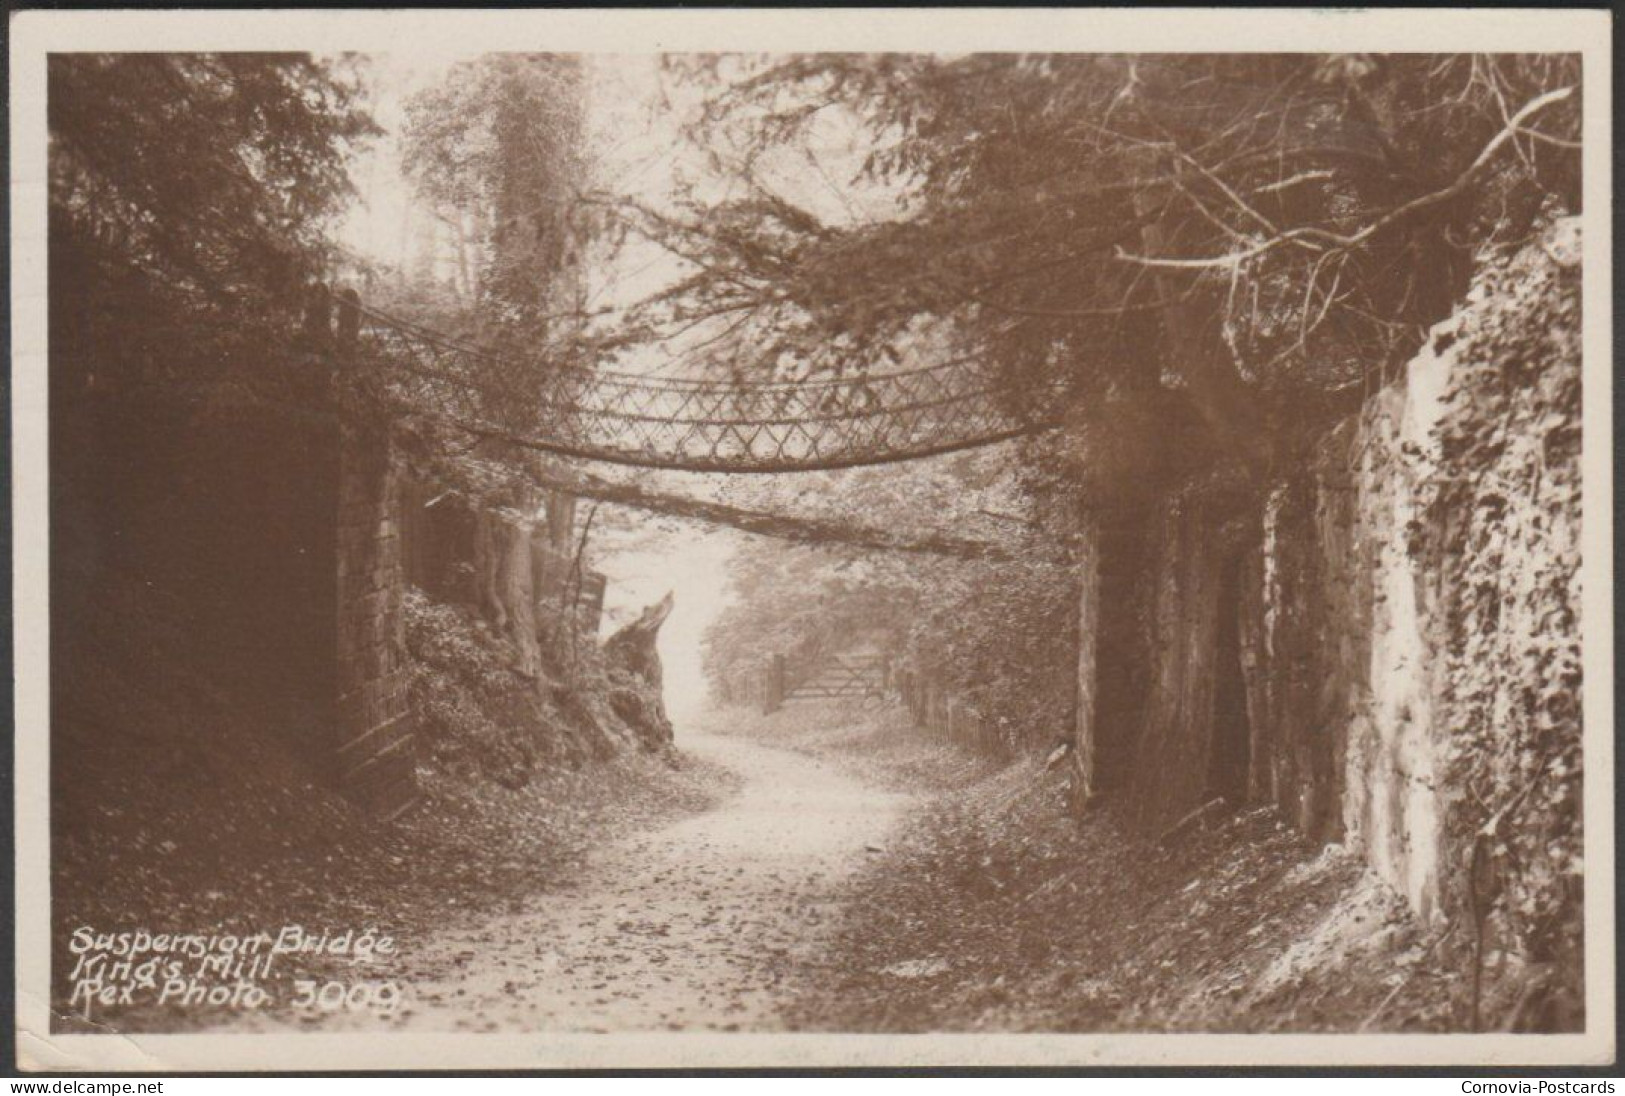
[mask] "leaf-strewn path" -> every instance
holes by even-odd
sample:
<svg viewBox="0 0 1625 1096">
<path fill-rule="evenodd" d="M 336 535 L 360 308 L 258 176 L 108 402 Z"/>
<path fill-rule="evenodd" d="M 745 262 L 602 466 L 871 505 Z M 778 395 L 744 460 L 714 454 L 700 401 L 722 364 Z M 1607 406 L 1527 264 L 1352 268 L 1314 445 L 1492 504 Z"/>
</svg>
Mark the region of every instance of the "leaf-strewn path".
<svg viewBox="0 0 1625 1096">
<path fill-rule="evenodd" d="M 840 884 L 884 838 L 909 798 L 864 785 L 825 760 L 745 740 L 700 733 L 682 736 L 683 751 L 731 768 L 745 780 L 740 793 L 716 810 L 606 846 L 571 885 L 537 896 L 523 913 L 500 915 L 480 927 L 402 943 L 398 976 L 410 985 L 411 1009 L 389 1024 L 419 1029 L 492 1031 L 771 1030 L 802 965 L 819 954 Z"/>
</svg>

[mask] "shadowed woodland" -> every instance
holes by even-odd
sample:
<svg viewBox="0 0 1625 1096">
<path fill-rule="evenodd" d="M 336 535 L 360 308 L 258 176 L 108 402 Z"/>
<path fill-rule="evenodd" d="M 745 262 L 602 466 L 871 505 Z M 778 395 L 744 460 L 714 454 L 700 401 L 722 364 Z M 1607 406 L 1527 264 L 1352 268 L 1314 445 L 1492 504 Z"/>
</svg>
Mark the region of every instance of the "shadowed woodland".
<svg viewBox="0 0 1625 1096">
<path fill-rule="evenodd" d="M 1572 55 L 666 55 L 657 60 L 493 53 L 408 72 L 385 57 L 230 54 L 54 54 L 49 65 L 53 925 L 60 943 L 74 927 L 356 920 L 419 939 L 420 1026 L 858 1030 L 1581 1031 L 1584 1027 L 1579 585 L 1581 63 Z M 704 612 L 705 711 L 679 716 L 663 630 L 683 611 Z M 241 1017 L 148 1006 L 100 1019 L 135 1031 L 233 1025 Z M 685 554 L 709 537 L 729 544 L 725 588 L 681 586 Z M 56 963 L 59 1020 L 82 1024 L 65 964 Z M 603 932 L 625 981 L 581 959 Z M 774 807 L 829 823 L 815 839 Z"/>
</svg>

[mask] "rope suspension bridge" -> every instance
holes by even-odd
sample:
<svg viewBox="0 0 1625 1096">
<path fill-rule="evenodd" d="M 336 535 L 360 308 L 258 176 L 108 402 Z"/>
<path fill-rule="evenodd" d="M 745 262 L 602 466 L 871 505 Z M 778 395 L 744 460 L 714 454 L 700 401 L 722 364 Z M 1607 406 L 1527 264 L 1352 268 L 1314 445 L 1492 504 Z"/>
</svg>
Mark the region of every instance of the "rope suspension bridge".
<svg viewBox="0 0 1625 1096">
<path fill-rule="evenodd" d="M 1057 401 L 1042 392 L 1017 398 L 983 366 L 965 358 L 893 373 L 800 381 L 671 378 L 508 359 L 402 319 L 355 304 L 359 356 L 397 397 L 444 408 L 454 424 L 533 449 L 621 465 L 700 472 L 767 473 L 825 470 L 905 461 L 1005 441 L 1055 425 Z"/>
</svg>

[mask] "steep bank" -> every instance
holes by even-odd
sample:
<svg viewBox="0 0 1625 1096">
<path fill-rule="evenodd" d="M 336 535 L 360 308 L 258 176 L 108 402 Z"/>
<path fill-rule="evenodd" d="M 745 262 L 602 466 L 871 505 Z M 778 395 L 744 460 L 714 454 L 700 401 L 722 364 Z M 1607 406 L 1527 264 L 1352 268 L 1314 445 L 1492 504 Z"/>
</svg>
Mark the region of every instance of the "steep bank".
<svg viewBox="0 0 1625 1096">
<path fill-rule="evenodd" d="M 1407 914 L 1404 901 L 1353 858 L 1300 837 L 1272 807 L 1195 823 L 1166 845 L 1139 836 L 1110 810 L 1069 816 L 1061 775 L 1029 760 L 999 769 L 914 736 L 896 711 L 845 712 L 808 706 L 736 721 L 766 742 L 801 749 L 935 793 L 845 887 L 842 917 L 817 980 L 787 1006 L 786 1021 L 794 1029 L 861 1031 L 1459 1031 L 1467 975 L 1435 961 L 1437 934 L 1425 934 Z"/>
<path fill-rule="evenodd" d="M 100 932 L 270 933 L 285 925 L 409 935 L 490 917 L 573 875 L 589 850 L 616 837 L 706 810 L 728 794 L 734 782 L 717 767 L 667 752 L 573 753 L 568 713 L 533 704 L 534 687 L 518 688 L 501 651 L 475 621 L 425 610 L 408 639 L 414 690 L 438 702 L 436 727 L 415 767 L 421 794 L 415 806 L 391 822 L 369 818 L 252 706 L 200 670 L 179 606 L 154 589 L 109 583 L 100 602 L 108 627 L 77 631 L 61 662 L 78 687 L 59 690 L 52 737 L 52 896 L 54 1004 L 61 1030 L 87 1029 L 69 1003 L 67 938 L 82 925 Z M 212 1022 L 209 1010 L 146 1007 L 96 1011 L 95 1024 L 130 1031 L 183 1030 Z M 595 693 L 580 703 L 604 710 L 610 700 Z"/>
<path fill-rule="evenodd" d="M 1142 837 L 1153 837 L 1217 796 L 1232 804 L 1273 805 L 1304 835 L 1352 850 L 1432 928 L 1459 927 L 1443 948 L 1454 965 L 1472 965 L 1481 1009 L 1462 1012 L 1463 1025 L 1495 1027 L 1511 1012 L 1530 1029 L 1576 1032 L 1585 1026 L 1581 508 L 1580 228 L 1577 219 L 1558 217 L 1522 241 L 1483 251 L 1469 289 L 1403 366 L 1359 394 L 1359 404 L 1300 439 L 1302 449 L 1265 476 L 1194 478 L 1084 539 L 1075 759 L 1082 787 L 1131 819 Z"/>
</svg>

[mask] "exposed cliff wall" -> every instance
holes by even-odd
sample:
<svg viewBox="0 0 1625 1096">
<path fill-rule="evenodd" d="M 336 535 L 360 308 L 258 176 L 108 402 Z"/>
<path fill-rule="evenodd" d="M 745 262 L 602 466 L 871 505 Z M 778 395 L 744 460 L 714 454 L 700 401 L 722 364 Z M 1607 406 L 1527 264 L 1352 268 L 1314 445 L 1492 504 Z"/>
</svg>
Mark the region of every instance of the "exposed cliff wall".
<svg viewBox="0 0 1625 1096">
<path fill-rule="evenodd" d="M 1477 926 L 1480 957 L 1508 950 L 1527 959 L 1553 992 L 1527 997 L 1554 1015 L 1521 1018 L 1531 1026 L 1567 1026 L 1579 1020 L 1583 897 L 1581 654 L 1581 373 L 1578 227 L 1562 221 L 1547 237 L 1484 273 L 1457 321 L 1435 334 L 1441 369 L 1448 373 L 1437 434 L 1436 471 L 1419 492 L 1411 552 L 1422 568 L 1441 579 L 1430 593 L 1428 643 L 1436 658 L 1433 681 L 1439 750 L 1442 832 L 1449 864 L 1473 869 L 1447 873 L 1443 896 L 1450 910 L 1464 910 Z"/>
<path fill-rule="evenodd" d="M 327 407 L 233 398 L 233 394 L 132 385 L 103 394 L 65 391 L 53 410 L 53 533 L 60 548 L 52 562 L 54 688 L 72 709 L 94 665 L 115 663 L 160 696 L 171 679 L 207 681 L 240 726 L 251 727 L 293 751 L 315 776 L 376 814 L 390 815 L 412 801 L 411 715 L 404 702 L 396 489 L 388 445 Z M 266 369 L 317 373 L 329 364 L 322 358 L 267 354 Z M 120 719 L 116 705 L 91 721 Z"/>
<path fill-rule="evenodd" d="M 1214 790 L 1208 786 L 1211 740 L 1214 732 L 1215 664 L 1220 575 L 1224 562 L 1213 541 L 1214 521 L 1200 497 L 1170 500 L 1155 518 L 1149 562 L 1157 578 L 1146 608 L 1150 642 L 1143 648 L 1150 663 L 1149 686 L 1129 777 L 1131 813 L 1148 829 L 1154 830 L 1202 804 Z"/>
<path fill-rule="evenodd" d="M 512 506 L 472 501 L 437 484 L 418 479 L 405 488 L 403 521 L 408 579 L 413 589 L 407 600 L 407 638 L 413 707 L 420 712 L 425 758 L 454 771 L 484 776 L 517 788 L 541 768 L 574 767 L 627 752 L 663 748 L 672 740 L 661 699 L 658 660 L 651 642 L 646 656 L 654 661 L 653 674 L 633 672 L 600 649 L 597 639 L 603 580 L 556 547 L 570 541 L 570 530 L 550 499 L 545 515 L 529 499 Z"/>
<path fill-rule="evenodd" d="M 1424 356 L 1394 385 L 1378 393 L 1357 416 L 1326 435 L 1307 468 L 1272 487 L 1263 504 L 1260 534 L 1245 563 L 1249 594 L 1244 600 L 1253 798 L 1277 803 L 1305 834 L 1361 848 L 1370 864 L 1426 919 L 1438 908 L 1439 821 L 1433 651 L 1428 636 L 1429 588 L 1443 581 L 1408 552 L 1408 538 L 1417 521 L 1418 492 L 1431 474 L 1428 452 L 1437 409 L 1438 369 Z"/>
<path fill-rule="evenodd" d="M 1238 503 L 1216 482 L 1191 486 L 1153 506 L 1137 565 L 1108 574 L 1103 539 L 1082 555 L 1100 576 L 1086 585 L 1081 614 L 1094 636 L 1080 661 L 1078 761 L 1089 792 L 1124 790 L 1130 817 L 1154 834 L 1215 797 L 1277 804 L 1305 835 L 1353 848 L 1424 922 L 1452 920 L 1478 956 L 1510 955 L 1556 992 L 1529 995 L 1563 1016 L 1541 1020 L 1548 1027 L 1574 1023 L 1581 971 L 1580 358 L 1576 228 L 1565 220 L 1519 252 L 1486 261 L 1465 301 L 1400 375 L 1316 443 L 1302 466 Z M 1132 760 L 1122 779 L 1102 768 L 1103 741 L 1127 726 Z M 1140 701 L 1106 652 L 1131 652 L 1151 670 Z M 1109 705 L 1102 699 L 1115 688 L 1129 702 Z"/>
<path fill-rule="evenodd" d="M 1304 834 L 1331 842 L 1343 836 L 1343 766 L 1350 723 L 1355 717 L 1352 691 L 1363 678 L 1369 657 L 1371 603 L 1369 585 L 1349 580 L 1365 565 L 1354 553 L 1355 497 L 1345 463 L 1350 428 L 1336 430 L 1311 472 L 1276 485 L 1265 498 L 1257 535 L 1242 564 L 1241 627 L 1249 722 L 1249 794 L 1255 801 L 1276 802 Z"/>
<path fill-rule="evenodd" d="M 1075 805 L 1082 807 L 1095 797 L 1123 787 L 1132 773 L 1146 695 L 1157 666 L 1150 656 L 1152 616 L 1147 610 L 1153 578 L 1144 563 L 1155 532 L 1144 514 L 1122 509 L 1090 516 L 1081 523 L 1077 552 L 1079 579 L 1079 620 L 1096 626 L 1079 628 L 1075 750 L 1072 758 Z"/>
<path fill-rule="evenodd" d="M 1256 577 L 1250 698 L 1261 775 L 1254 794 L 1280 802 L 1315 836 L 1346 839 L 1425 917 L 1447 904 L 1453 912 L 1484 904 L 1451 869 L 1469 861 L 1478 842 L 1522 879 L 1503 897 L 1526 904 L 1520 935 L 1535 940 L 1577 879 L 1580 718 L 1579 660 L 1580 384 L 1578 281 L 1551 253 L 1551 238 L 1485 268 L 1468 300 L 1396 381 L 1320 444 L 1312 468 L 1273 489 L 1265 505 L 1262 538 L 1251 560 Z"/>
</svg>

